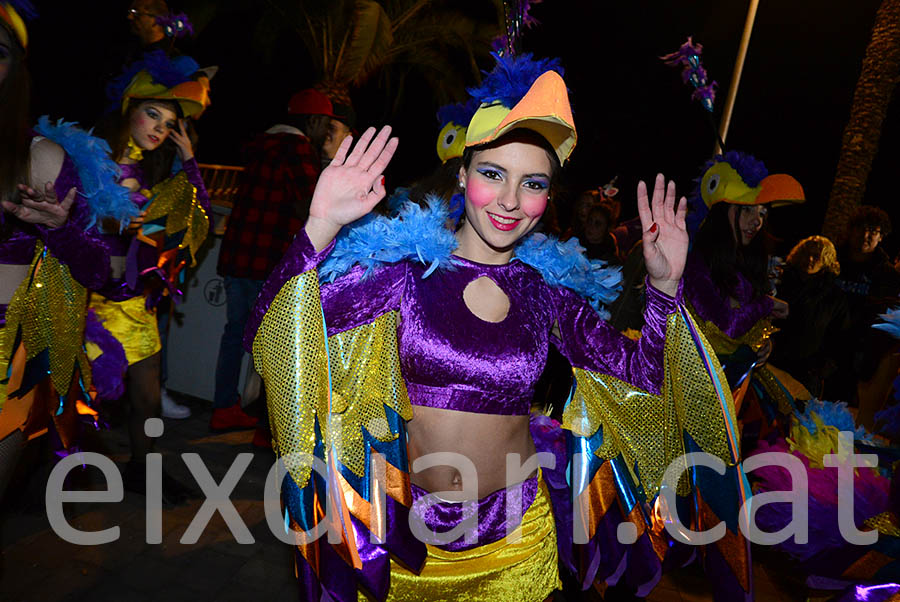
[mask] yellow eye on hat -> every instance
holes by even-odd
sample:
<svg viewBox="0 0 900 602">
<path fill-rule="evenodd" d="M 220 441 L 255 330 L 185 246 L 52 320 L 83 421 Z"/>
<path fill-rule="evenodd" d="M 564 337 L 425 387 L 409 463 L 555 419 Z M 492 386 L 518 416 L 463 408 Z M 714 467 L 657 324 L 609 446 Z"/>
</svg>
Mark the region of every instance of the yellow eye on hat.
<svg viewBox="0 0 900 602">
<path fill-rule="evenodd" d="M 466 127 L 450 122 L 443 127 L 439 134 L 437 142 L 437 154 L 443 163 L 450 159 L 462 156 L 465 147 L 466 135 Z"/>
</svg>

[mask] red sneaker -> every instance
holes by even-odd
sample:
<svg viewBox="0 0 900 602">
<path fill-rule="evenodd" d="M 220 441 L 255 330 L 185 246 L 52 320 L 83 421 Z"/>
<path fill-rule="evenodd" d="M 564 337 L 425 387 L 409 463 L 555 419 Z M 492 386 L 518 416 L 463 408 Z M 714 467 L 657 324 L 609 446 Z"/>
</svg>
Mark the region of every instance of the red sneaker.
<svg viewBox="0 0 900 602">
<path fill-rule="evenodd" d="M 256 428 L 252 441 L 252 445 L 257 448 L 270 449 L 272 448 L 271 437 L 271 433 L 268 428 L 267 428 L 261 426 Z"/>
<path fill-rule="evenodd" d="M 239 402 L 225 408 L 217 408 L 213 410 L 209 425 L 210 431 L 217 432 L 255 428 L 260 419 L 251 416 L 244 412 Z"/>
</svg>

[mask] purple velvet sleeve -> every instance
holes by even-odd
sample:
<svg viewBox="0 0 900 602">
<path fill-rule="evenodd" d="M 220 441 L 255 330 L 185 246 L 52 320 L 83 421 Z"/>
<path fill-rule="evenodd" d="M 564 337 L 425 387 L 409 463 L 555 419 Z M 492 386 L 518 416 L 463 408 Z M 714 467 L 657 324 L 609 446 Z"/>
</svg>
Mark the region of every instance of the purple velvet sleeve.
<svg viewBox="0 0 900 602">
<path fill-rule="evenodd" d="M 50 252 L 62 263 L 67 265 L 73 277 L 85 288 L 94 289 L 101 287 L 109 278 L 109 250 L 95 227 L 86 230 L 89 209 L 85 200 L 80 194 L 76 194 L 67 222 L 59 228 L 48 229 L 38 225 L 37 229 Z M 57 198 L 61 201 L 72 187 L 80 190 L 80 182 L 74 164 L 67 155 L 54 185 Z"/>
<path fill-rule="evenodd" d="M 640 339 L 636 341 L 624 336 L 603 319 L 586 301 L 571 291 L 563 288 L 552 289 L 554 313 L 560 336 L 559 347 L 562 354 L 567 357 L 574 367 L 610 375 L 654 394 L 659 394 L 664 373 L 663 355 L 668 315 L 676 311 L 681 295 L 681 283 L 675 298 L 660 292 L 647 282 L 646 289 L 647 300 L 644 314 L 645 322 Z"/>
<path fill-rule="evenodd" d="M 196 160 L 193 158 L 183 163 L 182 168 L 188 179 L 195 188 L 197 192 L 197 199 L 205 211 L 209 220 L 211 229 L 213 226 L 213 220 L 208 192 L 203 181 L 200 169 Z"/>
<path fill-rule="evenodd" d="M 740 307 L 733 307 L 729 298 L 722 295 L 712 279 L 711 273 L 702 258 L 696 252 L 689 255 L 685 271 L 684 282 L 685 296 L 700 317 L 713 323 L 729 337 L 736 338 L 747 332 L 760 320 L 771 314 L 773 307 L 773 300 L 767 295 L 751 299 L 751 286 L 739 273 L 739 291 L 737 301 Z"/>
</svg>

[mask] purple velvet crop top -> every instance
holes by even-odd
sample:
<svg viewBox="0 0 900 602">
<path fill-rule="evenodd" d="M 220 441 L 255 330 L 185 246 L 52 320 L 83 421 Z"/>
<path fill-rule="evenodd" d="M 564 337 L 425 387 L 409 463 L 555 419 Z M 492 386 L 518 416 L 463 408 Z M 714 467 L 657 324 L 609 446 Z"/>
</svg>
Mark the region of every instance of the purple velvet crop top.
<svg viewBox="0 0 900 602">
<path fill-rule="evenodd" d="M 602 319 L 589 303 L 568 288 L 550 286 L 534 268 L 517 261 L 504 265 L 484 265 L 457 258 L 457 269 L 438 270 L 423 280 L 424 266 L 406 261 L 377 269 L 363 278 L 364 269 L 357 267 L 335 281 L 320 286 L 321 299 L 329 336 L 361 326 L 390 311 L 399 311 L 399 360 L 412 404 L 461 411 L 505 415 L 527 415 L 530 410 L 534 387 L 544 367 L 551 340 L 574 367 L 610 375 L 652 393 L 659 393 L 663 375 L 663 352 L 667 315 L 677 310 L 677 301 L 649 286 L 642 337 L 637 341 L 627 338 Z M 330 251 L 330 247 L 317 254 L 302 229 L 280 265 L 276 268 L 262 290 L 247 325 L 245 344 L 249 349 L 263 316 L 282 286 L 293 276 L 316 267 Z M 462 297 L 463 291 L 471 281 L 486 275 L 500 287 L 510 299 L 509 313 L 500 323 L 482 321 L 469 310 Z M 559 340 L 550 335 L 554 324 L 559 331 Z"/>
<path fill-rule="evenodd" d="M 471 412 L 511 415 L 529 414 L 535 384 L 540 376 L 547 355 L 548 335 L 552 320 L 550 309 L 541 303 L 543 279 L 536 271 L 519 262 L 503 265 L 483 265 L 459 259 L 458 269 L 438 271 L 422 280 L 423 266 L 410 265 L 406 290 L 401 303 L 401 321 L 398 330 L 401 368 L 406 382 L 411 404 Z M 510 309 L 504 320 L 495 323 L 483 320 L 472 313 L 462 298 L 467 284 L 483 276 L 490 278 L 510 297 Z"/>
</svg>

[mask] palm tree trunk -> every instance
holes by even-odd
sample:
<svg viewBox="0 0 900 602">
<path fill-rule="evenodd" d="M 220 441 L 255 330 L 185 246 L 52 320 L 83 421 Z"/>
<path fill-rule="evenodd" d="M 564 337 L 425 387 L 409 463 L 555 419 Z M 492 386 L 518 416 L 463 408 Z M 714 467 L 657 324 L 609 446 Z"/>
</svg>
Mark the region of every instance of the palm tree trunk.
<svg viewBox="0 0 900 602">
<path fill-rule="evenodd" d="M 882 125 L 900 72 L 900 0 L 883 0 L 877 12 L 871 40 L 866 50 L 859 79 L 854 93 L 849 120 L 843 134 L 841 151 L 826 213 L 823 233 L 833 240 L 843 235 L 848 219 L 862 202 L 872 163 L 877 154 Z"/>
</svg>

